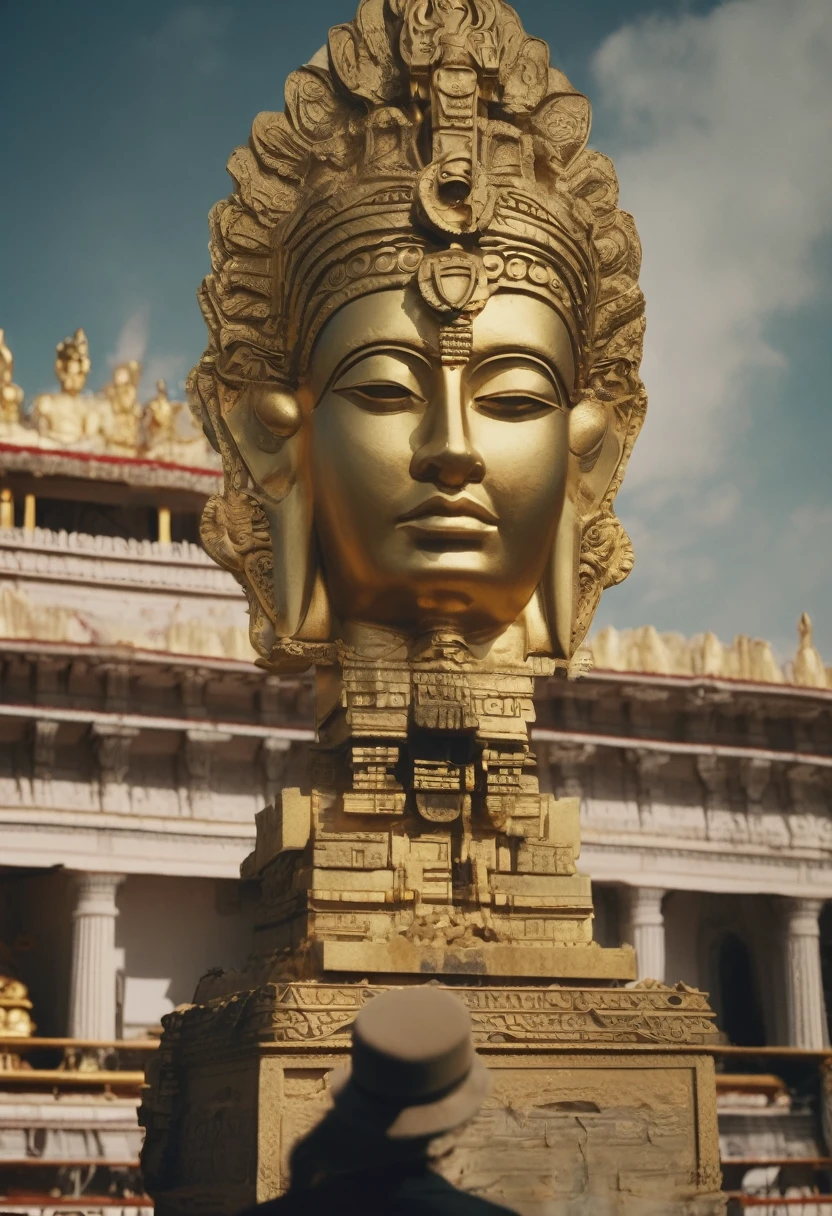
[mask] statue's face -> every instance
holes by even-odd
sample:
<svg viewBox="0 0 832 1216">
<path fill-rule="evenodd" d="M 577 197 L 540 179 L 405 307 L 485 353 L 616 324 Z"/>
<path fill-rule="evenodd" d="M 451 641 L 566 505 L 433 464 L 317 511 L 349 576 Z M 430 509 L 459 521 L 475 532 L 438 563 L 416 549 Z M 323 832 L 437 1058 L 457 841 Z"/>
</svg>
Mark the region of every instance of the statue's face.
<svg viewBox="0 0 832 1216">
<path fill-rule="evenodd" d="M 86 372 L 80 358 L 69 357 L 63 365 L 61 380 L 64 390 L 71 395 L 79 394 L 84 386 L 86 379 Z"/>
<path fill-rule="evenodd" d="M 311 412 L 310 435 L 316 530 L 332 608 L 337 618 L 415 631 L 449 623 L 468 635 L 490 635 L 514 621 L 528 604 L 543 574 L 563 506 L 568 466 L 568 401 L 575 371 L 568 331 L 553 307 L 520 292 L 496 293 L 473 322 L 473 354 L 464 369 L 445 368 L 439 357 L 439 319 L 412 289 L 375 293 L 345 305 L 325 326 L 314 349 L 309 376 L 301 389 L 302 405 Z"/>
</svg>

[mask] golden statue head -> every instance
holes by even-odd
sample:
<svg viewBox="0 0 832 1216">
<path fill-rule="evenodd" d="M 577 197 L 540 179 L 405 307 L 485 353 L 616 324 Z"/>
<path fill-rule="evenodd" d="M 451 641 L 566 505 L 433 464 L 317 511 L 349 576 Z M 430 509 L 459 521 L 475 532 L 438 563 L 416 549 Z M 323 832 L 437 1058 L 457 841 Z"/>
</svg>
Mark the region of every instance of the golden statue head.
<svg viewBox="0 0 832 1216">
<path fill-rule="evenodd" d="M 56 349 L 55 371 L 64 393 L 70 396 L 77 396 L 84 388 L 91 366 L 88 342 L 84 329 L 79 328 L 72 337 L 68 337 L 59 343 Z"/>
<path fill-rule="evenodd" d="M 114 367 L 111 383 L 105 387 L 105 391 L 115 412 L 134 414 L 138 408 L 138 389 L 141 376 L 141 364 L 136 360 L 129 360 Z"/>
<path fill-rule="evenodd" d="M 589 104 L 550 63 L 546 43 L 526 36 L 516 14 L 503 0 L 362 0 L 355 21 L 331 29 L 327 47 L 287 79 L 284 112 L 259 114 L 248 147 L 235 150 L 228 165 L 237 190 L 211 212 L 212 272 L 199 293 L 211 340 L 189 383 L 191 401 L 224 461 L 226 489 L 206 507 L 202 537 L 213 556 L 237 575 L 249 596 L 253 645 L 275 665 L 313 661 L 323 643 L 355 637 L 365 626 L 409 637 L 448 628 L 482 651 L 509 635 L 528 653 L 568 660 L 585 635 L 603 589 L 626 577 L 634 559 L 612 505 L 647 404 L 638 374 L 645 310 L 637 281 L 641 250 L 631 217 L 617 208 L 617 181 L 609 159 L 587 149 Z"/>
</svg>

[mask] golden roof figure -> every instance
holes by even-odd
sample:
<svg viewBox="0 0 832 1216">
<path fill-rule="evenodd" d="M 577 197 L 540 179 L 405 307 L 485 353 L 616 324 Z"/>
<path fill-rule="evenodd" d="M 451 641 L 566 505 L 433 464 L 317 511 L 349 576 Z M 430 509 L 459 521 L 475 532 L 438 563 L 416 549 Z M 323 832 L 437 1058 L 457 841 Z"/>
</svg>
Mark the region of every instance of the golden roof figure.
<svg viewBox="0 0 832 1216">
<path fill-rule="evenodd" d="M 14 361 L 12 353 L 6 342 L 4 330 L 0 328 L 0 426 L 5 430 L 9 428 L 16 429 L 20 421 L 20 411 L 24 398 L 24 391 L 14 383 Z"/>
<path fill-rule="evenodd" d="M 174 407 L 169 397 L 166 383 L 163 378 L 156 381 L 156 396 L 149 401 L 145 408 L 146 448 L 150 451 L 161 446 L 168 441 L 174 426 Z"/>
<path fill-rule="evenodd" d="M 190 381 L 191 400 L 224 459 L 227 488 L 207 508 L 203 530 L 206 546 L 244 584 L 251 606 L 252 640 L 262 656 L 277 667 L 317 662 L 336 638 L 361 648 L 380 631 L 411 637 L 447 625 L 480 653 L 540 654 L 566 665 L 586 633 L 603 589 L 623 579 L 632 567 L 632 548 L 612 508 L 647 403 L 638 372 L 645 313 L 637 282 L 641 251 L 632 218 L 617 207 L 617 182 L 609 159 L 586 148 L 590 105 L 550 63 L 545 43 L 525 35 L 515 11 L 500 0 L 362 0 L 355 21 L 331 29 L 327 47 L 287 79 L 284 112 L 258 115 L 248 144 L 228 162 L 236 192 L 211 212 L 212 271 L 199 293 L 210 342 Z"/>
<path fill-rule="evenodd" d="M 141 364 L 131 359 L 114 367 L 110 383 L 100 392 L 84 391 L 91 368 L 88 340 L 83 328 L 57 344 L 54 368 L 61 388 L 36 396 L 29 416 L 19 415 L 24 392 L 13 384 L 13 358 L 0 333 L 0 440 L 21 446 L 95 454 L 113 453 L 124 457 L 182 464 L 195 468 L 214 467 L 218 460 L 185 403 L 169 399 L 164 381 L 157 381 L 157 395 L 144 406 L 139 399 Z"/>
<path fill-rule="evenodd" d="M 111 382 L 104 389 L 110 408 L 104 427 L 108 450 L 122 454 L 135 454 L 139 446 L 139 426 L 142 414 L 142 408 L 138 400 L 138 389 L 141 376 L 141 364 L 136 360 L 128 360 L 114 368 Z"/>
<path fill-rule="evenodd" d="M 102 401 L 90 394 L 83 393 L 91 365 L 88 342 L 84 330 L 80 328 L 72 335 L 57 344 L 54 368 L 61 387 L 59 391 L 39 395 L 33 402 L 31 422 L 39 437 L 41 446 L 90 450 L 95 444 L 102 432 Z"/>
<path fill-rule="evenodd" d="M 824 689 L 828 686 L 827 671 L 820 655 L 814 645 L 812 620 L 808 613 L 803 612 L 798 623 L 799 648 L 794 663 L 794 683 L 805 686 Z"/>
<path fill-rule="evenodd" d="M 84 388 L 91 366 L 88 343 L 84 329 L 78 328 L 72 337 L 68 337 L 59 343 L 56 349 L 55 371 L 63 392 L 71 397 L 76 397 Z"/>
</svg>

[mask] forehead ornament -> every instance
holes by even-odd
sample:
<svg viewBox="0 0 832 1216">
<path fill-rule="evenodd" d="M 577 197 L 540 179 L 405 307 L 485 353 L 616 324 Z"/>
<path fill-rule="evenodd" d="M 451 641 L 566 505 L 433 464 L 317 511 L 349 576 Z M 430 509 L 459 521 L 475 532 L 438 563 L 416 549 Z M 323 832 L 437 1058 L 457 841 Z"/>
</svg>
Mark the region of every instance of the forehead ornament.
<svg viewBox="0 0 832 1216">
<path fill-rule="evenodd" d="M 439 336 L 440 356 L 443 364 L 449 366 L 464 365 L 470 357 L 473 339 L 473 318 L 484 306 L 492 290 L 481 258 L 465 251 L 459 245 L 453 245 L 450 250 L 427 255 L 420 265 L 417 280 L 422 299 L 446 322 L 440 326 Z"/>
</svg>

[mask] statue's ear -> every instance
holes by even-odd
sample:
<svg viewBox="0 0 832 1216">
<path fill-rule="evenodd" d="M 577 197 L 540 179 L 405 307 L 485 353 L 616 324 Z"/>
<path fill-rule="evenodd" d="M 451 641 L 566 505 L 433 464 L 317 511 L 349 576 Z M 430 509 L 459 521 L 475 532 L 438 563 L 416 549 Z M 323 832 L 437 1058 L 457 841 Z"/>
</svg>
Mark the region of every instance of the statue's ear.
<svg viewBox="0 0 832 1216">
<path fill-rule="evenodd" d="M 608 570 L 617 569 L 613 551 L 617 545 L 620 528 L 606 499 L 622 456 L 621 438 L 612 422 L 612 406 L 590 392 L 572 408 L 569 421 L 569 470 L 566 495 L 553 549 L 541 587 L 553 651 L 556 657 L 571 658 L 587 631 L 604 586 L 609 585 Z"/>
<path fill-rule="evenodd" d="M 274 558 L 275 629 L 278 637 L 295 637 L 301 629 L 311 601 L 316 577 L 313 531 L 313 497 L 307 457 L 307 441 L 300 404 L 293 391 L 270 383 L 256 383 L 237 388 L 221 386 L 223 421 L 249 475 L 248 492 L 259 501 L 267 517 Z"/>
<path fill-rule="evenodd" d="M 255 383 L 238 387 L 220 386 L 223 419 L 254 483 L 271 503 L 280 503 L 294 484 L 297 474 L 297 445 L 290 442 L 300 430 L 303 415 L 296 395 L 288 389 L 270 384 Z"/>
</svg>

